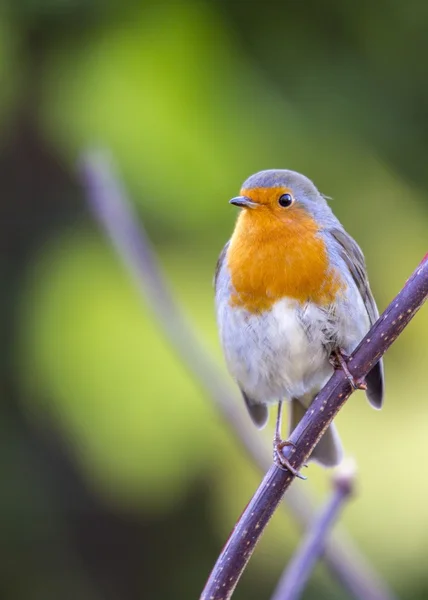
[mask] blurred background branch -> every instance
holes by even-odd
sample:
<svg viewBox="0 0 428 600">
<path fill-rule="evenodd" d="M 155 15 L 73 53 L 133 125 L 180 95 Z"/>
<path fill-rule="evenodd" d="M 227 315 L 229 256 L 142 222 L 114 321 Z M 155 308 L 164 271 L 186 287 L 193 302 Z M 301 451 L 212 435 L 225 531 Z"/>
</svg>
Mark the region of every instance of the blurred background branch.
<svg viewBox="0 0 428 600">
<path fill-rule="evenodd" d="M 270 600 L 298 600 L 302 594 L 307 584 L 313 569 L 324 551 L 325 545 L 333 526 L 339 517 L 345 505 L 354 494 L 355 482 L 355 462 L 351 459 L 345 459 L 334 472 L 331 478 L 333 490 L 325 506 L 314 515 L 312 522 L 307 529 L 297 549 L 284 570 L 272 596 Z"/>
<path fill-rule="evenodd" d="M 333 526 L 338 519 L 346 504 L 354 494 L 355 489 L 356 467 L 355 462 L 351 459 L 345 459 L 334 472 L 331 478 L 332 486 L 332 492 L 325 506 L 315 514 L 295 552 L 284 570 L 273 594 L 270 600 L 299 600 L 307 584 L 315 565 L 322 555 Z M 365 600 L 370 600 L 368 594 Z"/>
</svg>

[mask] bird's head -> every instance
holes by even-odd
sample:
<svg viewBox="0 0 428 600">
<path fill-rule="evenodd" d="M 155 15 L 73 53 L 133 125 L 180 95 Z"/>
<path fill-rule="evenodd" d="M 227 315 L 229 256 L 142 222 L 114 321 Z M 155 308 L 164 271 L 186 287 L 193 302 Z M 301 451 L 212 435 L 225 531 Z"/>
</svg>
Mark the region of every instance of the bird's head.
<svg viewBox="0 0 428 600">
<path fill-rule="evenodd" d="M 288 170 L 263 170 L 249 177 L 244 183 L 240 191 L 240 195 L 231 199 L 230 203 L 245 210 L 245 218 L 259 222 L 279 221 L 289 225 L 293 223 L 303 223 L 309 219 L 314 220 L 318 223 L 323 221 L 331 216 L 331 212 L 324 197 L 319 192 L 311 180 L 299 173 Z"/>
</svg>

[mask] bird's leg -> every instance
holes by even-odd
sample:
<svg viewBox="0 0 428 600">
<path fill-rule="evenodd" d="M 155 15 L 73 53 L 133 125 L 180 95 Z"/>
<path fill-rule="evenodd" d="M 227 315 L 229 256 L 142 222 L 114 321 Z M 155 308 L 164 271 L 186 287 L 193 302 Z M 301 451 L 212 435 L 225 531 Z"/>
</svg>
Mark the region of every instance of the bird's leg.
<svg viewBox="0 0 428 600">
<path fill-rule="evenodd" d="M 289 470 L 293 475 L 303 480 L 307 479 L 293 467 L 289 462 L 287 458 L 283 455 L 282 450 L 284 447 L 291 446 L 295 447 L 294 443 L 290 441 L 281 439 L 282 419 L 282 406 L 283 402 L 279 400 L 278 405 L 274 439 L 273 442 L 273 458 L 276 465 L 281 468 Z"/>
<path fill-rule="evenodd" d="M 367 390 L 367 385 L 364 379 L 355 379 L 348 369 L 347 362 L 348 357 L 341 348 L 336 348 L 338 349 L 333 350 L 331 354 L 329 359 L 334 369 L 341 369 L 345 374 L 353 389 L 356 390 Z"/>
<path fill-rule="evenodd" d="M 282 416 L 283 402 L 279 400 L 278 404 L 276 421 L 275 430 L 274 442 L 277 443 L 282 443 L 281 435 L 282 427 Z"/>
</svg>

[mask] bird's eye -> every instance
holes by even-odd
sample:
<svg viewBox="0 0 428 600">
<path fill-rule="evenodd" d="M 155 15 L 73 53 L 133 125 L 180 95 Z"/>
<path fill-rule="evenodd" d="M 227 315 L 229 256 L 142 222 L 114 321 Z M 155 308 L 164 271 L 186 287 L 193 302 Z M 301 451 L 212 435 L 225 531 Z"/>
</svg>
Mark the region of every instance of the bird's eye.
<svg viewBox="0 0 428 600">
<path fill-rule="evenodd" d="M 288 207 L 290 207 L 293 203 L 293 198 L 291 194 L 287 193 L 282 195 L 281 195 L 279 199 L 278 200 L 279 205 L 285 208 Z"/>
</svg>

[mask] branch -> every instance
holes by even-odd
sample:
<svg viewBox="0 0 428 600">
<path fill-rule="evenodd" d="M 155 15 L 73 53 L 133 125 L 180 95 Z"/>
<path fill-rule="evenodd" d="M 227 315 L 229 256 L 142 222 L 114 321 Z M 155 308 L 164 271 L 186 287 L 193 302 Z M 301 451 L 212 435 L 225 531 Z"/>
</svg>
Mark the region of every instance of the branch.
<svg viewBox="0 0 428 600">
<path fill-rule="evenodd" d="M 214 567 L 201 596 L 201 600 L 225 600 L 230 598 L 242 573 L 246 566 L 263 531 L 279 503 L 295 477 L 288 470 L 284 470 L 272 465 L 238 522 Z M 350 372 L 356 380 L 362 381 L 402 331 L 425 301 L 428 294 L 428 260 L 424 260 L 409 279 L 404 287 L 370 330 L 349 358 L 347 365 Z M 319 440 L 354 390 L 352 388 L 343 370 L 336 370 L 328 382 L 316 397 L 300 422 L 289 437 L 294 446 L 292 450 L 287 449 L 287 457 L 292 467 L 298 472 L 305 463 Z"/>
<path fill-rule="evenodd" d="M 281 577 L 271 600 L 298 600 L 302 593 L 318 560 L 321 556 L 324 550 L 327 538 L 332 527 L 338 518 L 345 504 L 354 493 L 355 473 L 355 465 L 353 461 L 348 459 L 343 461 L 333 474 L 333 492 L 325 507 L 314 521 Z"/>
<path fill-rule="evenodd" d="M 82 156 L 80 163 L 81 178 L 91 209 L 123 260 L 126 267 L 131 274 L 140 293 L 156 316 L 165 336 L 173 346 L 181 360 L 205 393 L 210 397 L 223 418 L 229 425 L 244 448 L 263 472 L 268 470 L 272 461 L 272 457 L 261 437 L 254 434 L 254 429 L 232 389 L 178 307 L 168 286 L 163 277 L 156 257 L 143 227 L 139 226 L 109 157 L 102 153 L 89 152 Z M 392 600 L 393 596 L 384 583 L 354 545 L 351 539 L 343 532 L 328 541 L 323 558 L 338 580 L 359 600 Z M 301 527 L 308 528 L 313 516 L 313 506 L 309 495 L 300 488 L 294 486 L 284 500 Z"/>
</svg>

